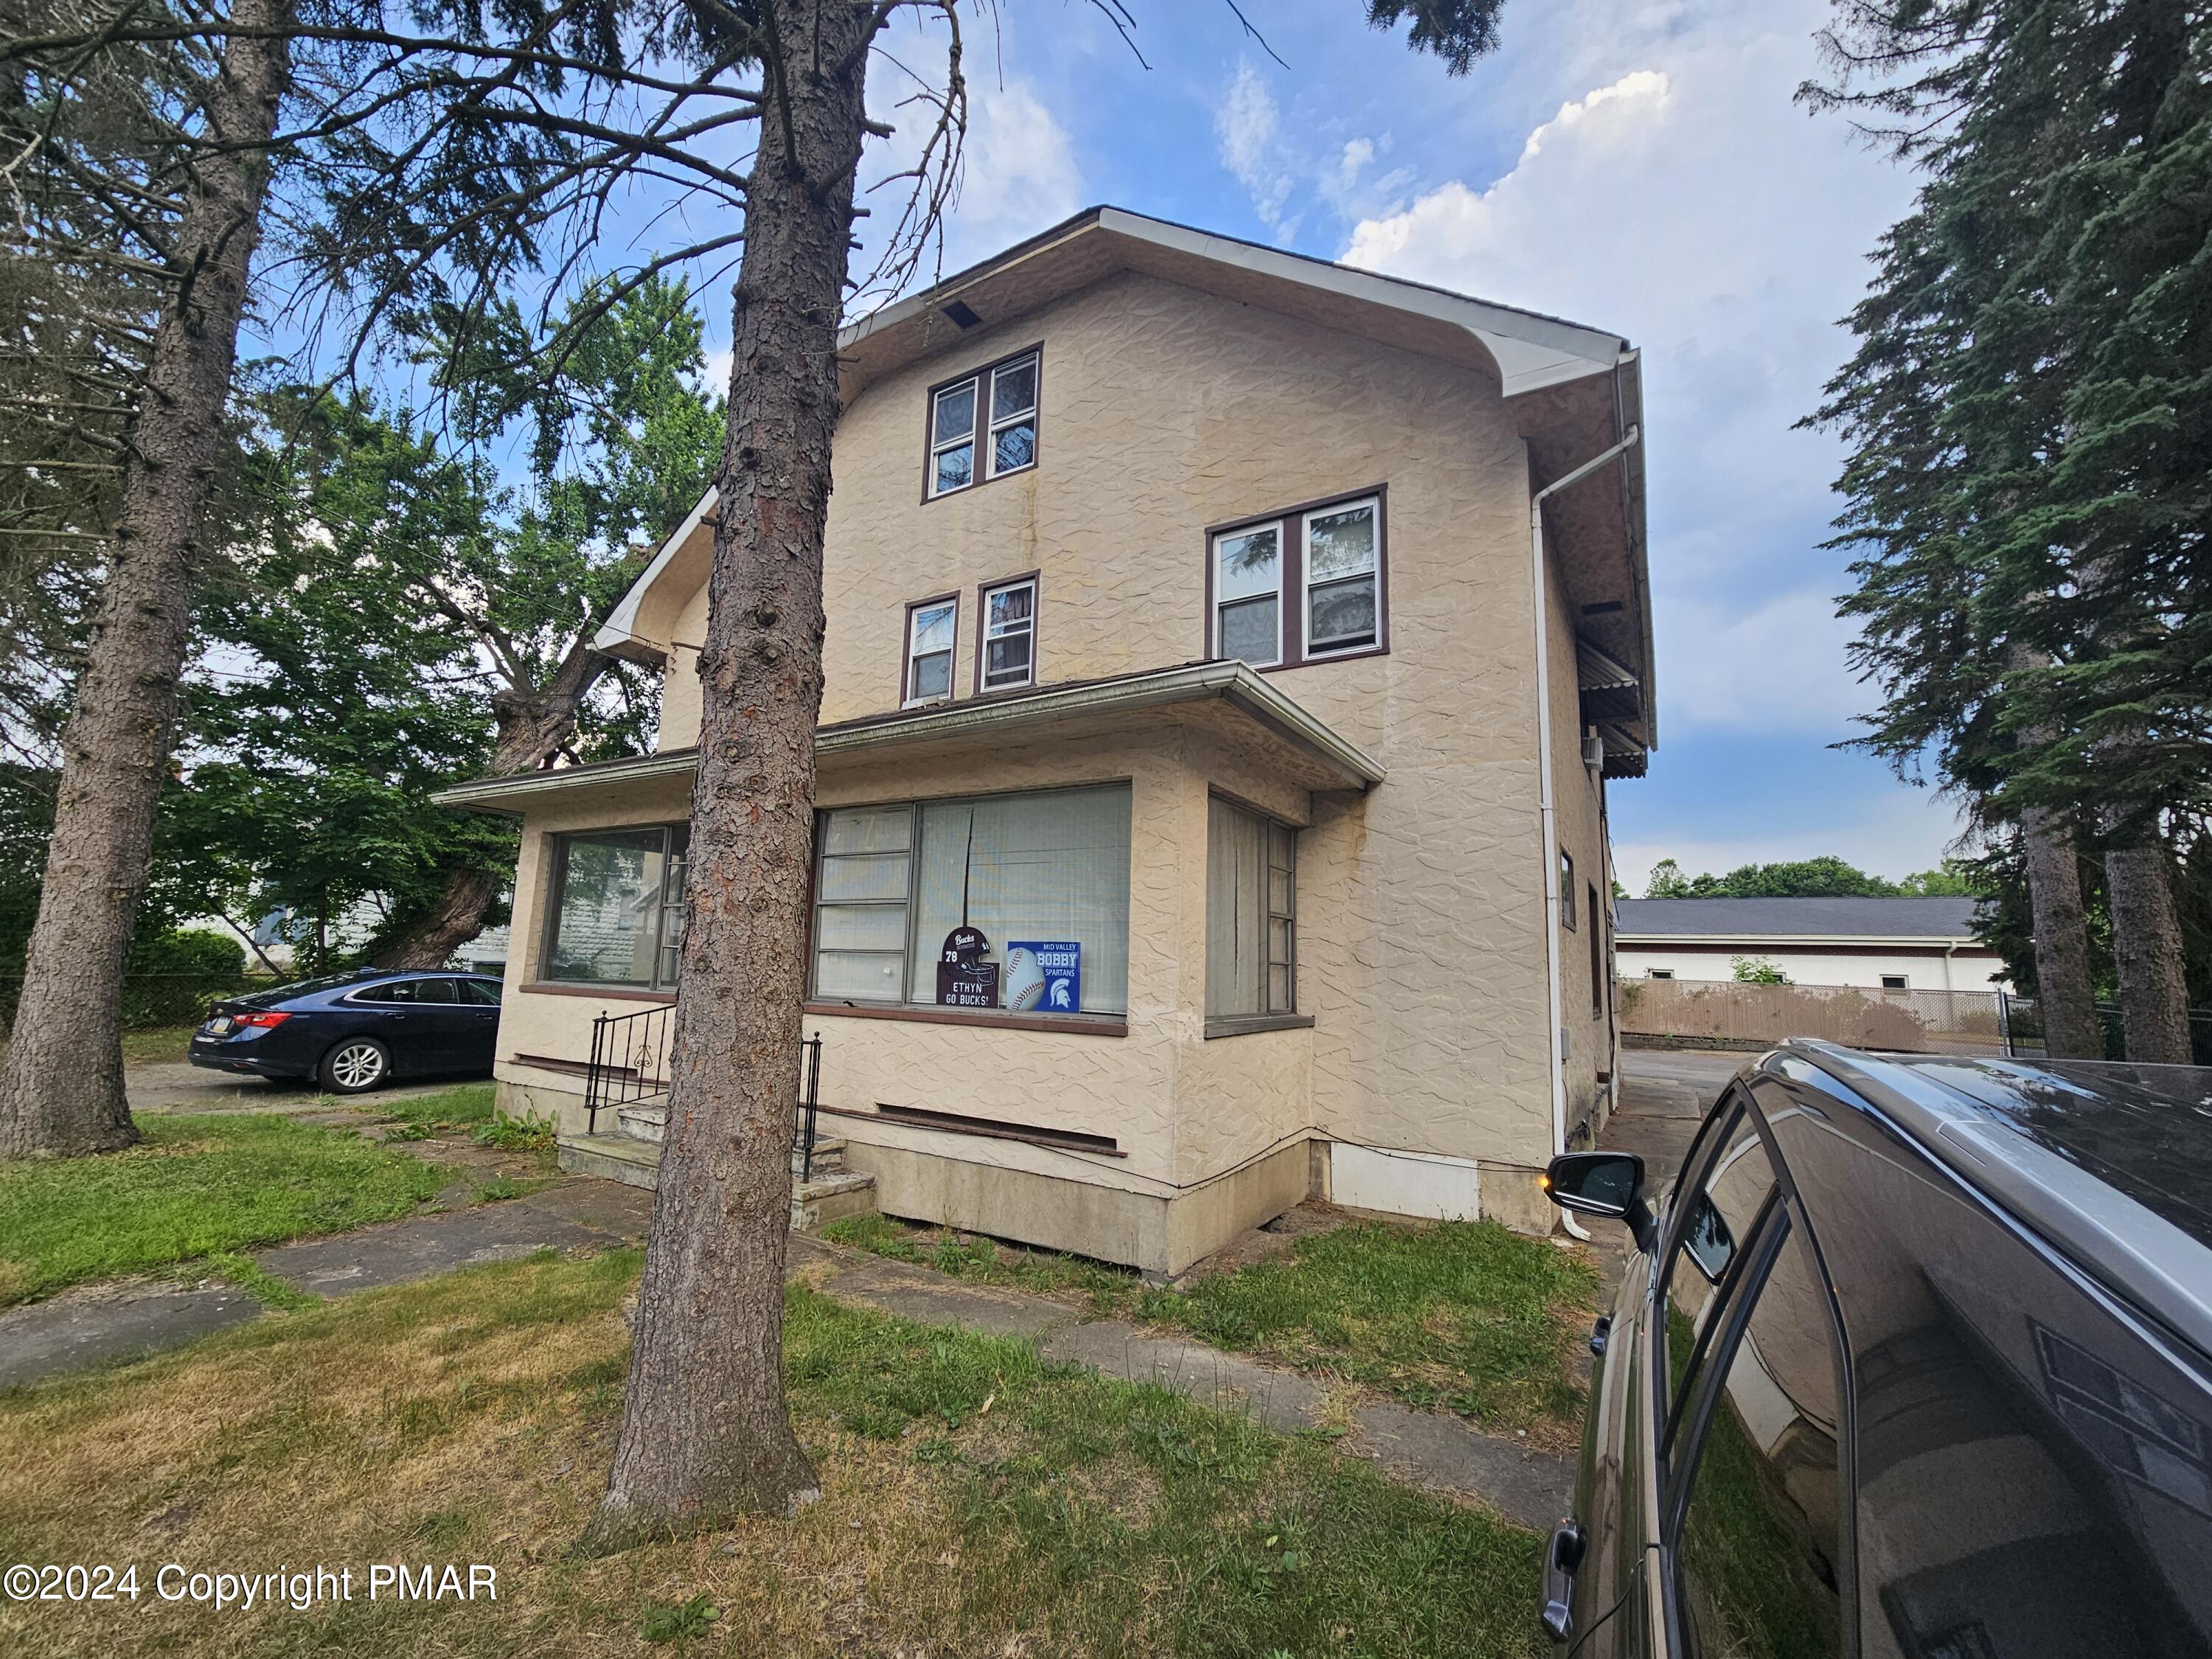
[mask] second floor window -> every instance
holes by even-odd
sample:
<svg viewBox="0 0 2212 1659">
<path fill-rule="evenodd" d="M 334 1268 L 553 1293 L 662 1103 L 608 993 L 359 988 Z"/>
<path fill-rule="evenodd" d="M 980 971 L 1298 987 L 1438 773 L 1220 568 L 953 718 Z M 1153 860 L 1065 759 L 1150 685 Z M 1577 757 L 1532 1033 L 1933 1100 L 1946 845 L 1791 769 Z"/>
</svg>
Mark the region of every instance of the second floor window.
<svg viewBox="0 0 2212 1659">
<path fill-rule="evenodd" d="M 908 609 L 908 635 L 902 701 L 908 707 L 950 698 L 958 601 L 954 596 L 912 604 Z"/>
<path fill-rule="evenodd" d="M 1036 458 L 1039 354 L 1033 349 L 934 390 L 931 397 L 928 495 L 933 497 L 954 492 L 985 480 L 1033 466 Z"/>
<path fill-rule="evenodd" d="M 1387 579 L 1383 552 L 1382 501 L 1379 493 L 1291 511 L 1217 530 L 1209 538 L 1209 655 L 1261 667 L 1286 666 L 1382 650 L 1387 643 Z"/>
<path fill-rule="evenodd" d="M 1036 583 L 1035 576 L 1001 583 L 982 590 L 978 692 L 1005 690 L 1029 686 L 1034 683 Z"/>
</svg>

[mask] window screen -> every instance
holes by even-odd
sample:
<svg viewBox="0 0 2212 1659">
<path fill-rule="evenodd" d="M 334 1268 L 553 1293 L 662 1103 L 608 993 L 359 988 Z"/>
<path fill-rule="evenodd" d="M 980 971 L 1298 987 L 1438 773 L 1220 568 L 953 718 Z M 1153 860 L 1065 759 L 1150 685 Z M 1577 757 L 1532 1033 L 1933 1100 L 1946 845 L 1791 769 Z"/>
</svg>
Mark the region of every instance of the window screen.
<svg viewBox="0 0 2212 1659">
<path fill-rule="evenodd" d="M 1255 812 L 1216 796 L 1210 803 L 1207 878 L 1207 1016 L 1230 1018 L 1294 1012 L 1296 1008 L 1296 831 Z"/>
</svg>

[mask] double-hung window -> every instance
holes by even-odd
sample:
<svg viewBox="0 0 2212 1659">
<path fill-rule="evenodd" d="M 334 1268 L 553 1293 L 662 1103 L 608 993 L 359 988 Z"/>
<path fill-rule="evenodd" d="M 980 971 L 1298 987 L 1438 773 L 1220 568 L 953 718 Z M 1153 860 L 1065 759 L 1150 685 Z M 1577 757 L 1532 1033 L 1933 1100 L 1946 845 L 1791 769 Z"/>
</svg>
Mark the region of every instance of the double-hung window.
<svg viewBox="0 0 2212 1659">
<path fill-rule="evenodd" d="M 1036 462 L 1039 353 L 1033 349 L 935 390 L 931 397 L 928 492 L 932 498 L 966 489 L 976 483 L 1026 469 Z"/>
<path fill-rule="evenodd" d="M 555 836 L 551 842 L 552 893 L 540 978 L 549 981 L 670 989 L 676 982 L 681 951 L 684 874 L 688 856 L 688 826 L 676 825 L 576 833 Z"/>
<path fill-rule="evenodd" d="M 1375 647 L 1379 643 L 1380 609 L 1379 586 L 1380 503 L 1370 498 L 1307 514 L 1304 519 L 1304 655 L 1310 658 Z"/>
<path fill-rule="evenodd" d="M 1257 667 L 1289 666 L 1379 650 L 1388 642 L 1382 495 L 1378 493 L 1290 511 L 1217 529 L 1209 536 L 1209 655 L 1241 660 Z"/>
<path fill-rule="evenodd" d="M 1221 796 L 1210 800 L 1207 872 L 1206 963 L 1206 1016 L 1211 1023 L 1293 1014 L 1296 1011 L 1296 830 Z"/>
<path fill-rule="evenodd" d="M 948 595 L 909 605 L 907 614 L 906 659 L 902 677 L 902 705 L 909 707 L 945 700 L 952 695 L 952 669 L 957 632 L 957 596 Z"/>
<path fill-rule="evenodd" d="M 1034 576 L 1007 581 L 983 588 L 979 625 L 980 655 L 977 690 L 984 693 L 1026 687 L 1034 684 L 1037 583 Z"/>
</svg>

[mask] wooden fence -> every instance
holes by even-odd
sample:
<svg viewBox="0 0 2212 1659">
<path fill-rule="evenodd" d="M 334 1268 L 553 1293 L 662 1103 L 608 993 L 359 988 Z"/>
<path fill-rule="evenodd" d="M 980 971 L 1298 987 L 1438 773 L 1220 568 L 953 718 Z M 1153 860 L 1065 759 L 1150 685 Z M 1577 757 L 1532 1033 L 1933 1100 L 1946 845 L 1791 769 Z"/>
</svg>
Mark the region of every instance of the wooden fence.
<svg viewBox="0 0 2212 1659">
<path fill-rule="evenodd" d="M 1619 1002 L 1623 1035 L 1712 1042 L 1717 1046 L 1760 1047 L 1793 1037 L 1815 1038 L 1865 1049 L 1970 1054 L 2040 1054 L 2039 1028 L 2033 1024 L 2033 1005 L 1995 991 L 1878 990 L 1842 987 L 1642 979 L 1619 981 Z"/>
</svg>

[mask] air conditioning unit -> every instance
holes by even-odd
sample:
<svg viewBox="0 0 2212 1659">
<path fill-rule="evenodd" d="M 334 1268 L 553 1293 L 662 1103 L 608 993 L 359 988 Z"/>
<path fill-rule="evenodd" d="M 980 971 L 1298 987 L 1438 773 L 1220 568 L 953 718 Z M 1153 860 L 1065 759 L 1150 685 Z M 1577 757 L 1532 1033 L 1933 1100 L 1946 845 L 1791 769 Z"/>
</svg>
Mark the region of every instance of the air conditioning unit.
<svg viewBox="0 0 2212 1659">
<path fill-rule="evenodd" d="M 1586 768 L 1594 770 L 1601 770 L 1605 757 L 1604 741 L 1601 734 L 1593 729 L 1583 737 L 1582 750 L 1583 762 Z"/>
</svg>

